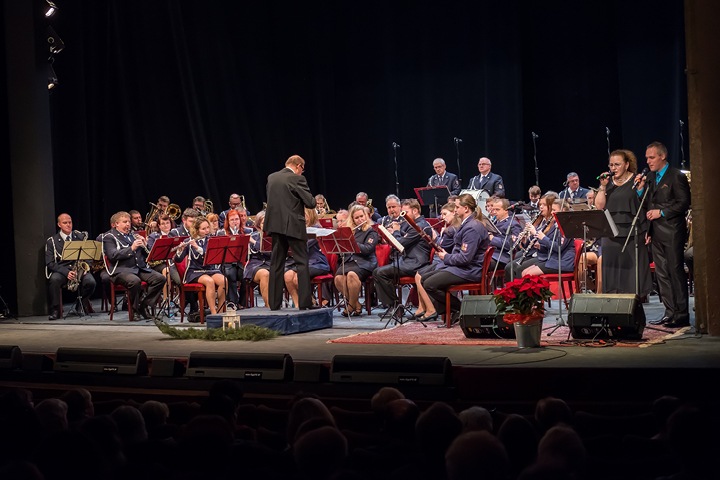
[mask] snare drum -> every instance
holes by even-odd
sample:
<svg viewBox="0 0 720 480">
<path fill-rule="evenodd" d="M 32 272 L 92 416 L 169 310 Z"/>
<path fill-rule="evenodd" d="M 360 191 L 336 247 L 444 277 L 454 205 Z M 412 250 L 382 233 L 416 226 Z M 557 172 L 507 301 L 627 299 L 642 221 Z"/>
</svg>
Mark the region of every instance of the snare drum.
<svg viewBox="0 0 720 480">
<path fill-rule="evenodd" d="M 465 189 L 461 190 L 460 194 L 469 194 L 475 199 L 477 204 L 480 208 L 484 215 L 488 215 L 486 208 L 486 201 L 490 196 L 488 191 L 483 189 Z"/>
</svg>

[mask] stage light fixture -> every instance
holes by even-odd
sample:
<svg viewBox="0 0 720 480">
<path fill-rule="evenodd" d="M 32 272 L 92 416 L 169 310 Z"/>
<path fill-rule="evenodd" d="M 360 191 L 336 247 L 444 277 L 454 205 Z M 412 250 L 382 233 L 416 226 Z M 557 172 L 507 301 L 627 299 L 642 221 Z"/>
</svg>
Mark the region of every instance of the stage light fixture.
<svg viewBox="0 0 720 480">
<path fill-rule="evenodd" d="M 51 17 L 57 11 L 57 7 L 52 1 L 48 0 L 46 0 L 46 1 L 48 5 L 48 9 L 46 10 L 45 17 Z"/>
<path fill-rule="evenodd" d="M 52 65 L 54 61 L 53 57 L 49 58 L 48 71 L 48 90 L 52 90 L 58 83 L 58 80 Z"/>
<path fill-rule="evenodd" d="M 64 49 L 64 43 L 52 26 L 48 26 L 47 31 L 47 41 L 49 45 L 50 52 L 53 54 L 57 54 Z"/>
</svg>

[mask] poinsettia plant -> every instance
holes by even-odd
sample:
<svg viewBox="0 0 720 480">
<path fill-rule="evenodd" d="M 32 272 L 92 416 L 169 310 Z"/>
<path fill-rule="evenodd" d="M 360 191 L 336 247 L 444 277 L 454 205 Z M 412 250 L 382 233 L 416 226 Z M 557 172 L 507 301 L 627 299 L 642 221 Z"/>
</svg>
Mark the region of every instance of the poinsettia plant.
<svg viewBox="0 0 720 480">
<path fill-rule="evenodd" d="M 494 293 L 494 300 L 496 304 L 498 313 L 503 313 L 526 315 L 544 315 L 545 309 L 545 302 L 553 296 L 548 282 L 539 276 L 533 275 L 528 275 L 508 283 L 502 289 L 497 289 Z"/>
</svg>

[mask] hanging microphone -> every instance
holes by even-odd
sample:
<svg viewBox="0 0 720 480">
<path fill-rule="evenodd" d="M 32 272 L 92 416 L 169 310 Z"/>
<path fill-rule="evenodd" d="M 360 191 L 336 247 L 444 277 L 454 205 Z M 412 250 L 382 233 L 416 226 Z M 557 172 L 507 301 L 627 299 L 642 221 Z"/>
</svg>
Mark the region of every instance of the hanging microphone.
<svg viewBox="0 0 720 480">
<path fill-rule="evenodd" d="M 679 122 L 681 127 L 684 126 L 684 122 L 681 120 L 679 120 Z"/>
<path fill-rule="evenodd" d="M 606 134 L 609 135 L 610 135 L 610 131 L 608 127 L 606 127 Z"/>
<path fill-rule="evenodd" d="M 646 179 L 649 170 L 646 166 L 641 173 L 641 178 L 639 179 L 636 178 L 631 189 L 636 190 L 640 182 L 641 181 Z"/>
<path fill-rule="evenodd" d="M 462 141 L 463 140 L 457 137 L 454 137 L 455 144 L 456 143 L 461 143 Z"/>
<path fill-rule="evenodd" d="M 532 133 L 532 137 L 535 139 L 539 138 L 539 136 L 534 132 L 530 132 Z"/>
<path fill-rule="evenodd" d="M 393 148 L 397 148 L 401 146 L 395 142 L 392 143 Z"/>
<path fill-rule="evenodd" d="M 595 178 L 598 180 L 604 179 L 612 175 L 612 172 L 608 171 L 603 173 L 597 177 Z"/>
</svg>

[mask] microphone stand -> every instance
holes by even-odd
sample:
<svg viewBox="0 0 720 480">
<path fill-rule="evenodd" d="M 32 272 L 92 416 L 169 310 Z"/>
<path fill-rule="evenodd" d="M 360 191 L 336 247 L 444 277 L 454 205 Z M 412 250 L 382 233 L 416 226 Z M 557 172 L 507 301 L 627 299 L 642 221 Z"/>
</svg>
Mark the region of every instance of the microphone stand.
<svg viewBox="0 0 720 480">
<path fill-rule="evenodd" d="M 400 197 L 399 190 L 398 170 L 397 153 L 397 149 L 401 146 L 395 142 L 393 142 L 392 145 L 394 152 L 395 175 L 395 177 L 396 183 L 395 181 L 396 189 L 396 194 L 398 198 Z"/>
<path fill-rule="evenodd" d="M 534 159 L 535 168 L 536 186 L 540 187 L 539 186 L 539 170 L 537 161 L 537 157 L 536 140 L 539 136 L 534 132 L 532 132 L 533 143 L 534 153 L 533 157 Z"/>
<path fill-rule="evenodd" d="M 608 127 L 606 127 L 607 148 L 608 158 L 610 155 L 610 131 Z"/>
<path fill-rule="evenodd" d="M 684 151 L 684 141 L 683 132 L 684 122 L 681 120 L 679 120 L 680 129 L 679 133 L 680 139 L 681 163 L 681 170 L 687 170 L 686 165 Z"/>
<path fill-rule="evenodd" d="M 454 137 L 454 141 L 456 149 L 457 155 L 458 180 L 459 184 L 462 185 L 462 182 L 460 168 L 460 154 L 459 145 L 462 141 L 463 140 L 457 137 Z"/>
<path fill-rule="evenodd" d="M 513 224 L 516 214 L 515 210 L 513 208 L 513 213 L 505 233 L 505 237 L 501 246 L 499 257 L 494 269 L 491 279 L 495 280 L 494 279 L 500 262 L 500 258 L 502 257 L 502 253 L 506 244 L 507 240 L 511 233 L 511 228 Z M 510 258 L 510 264 L 512 264 L 512 257 L 511 252 L 507 252 Z M 514 275 L 511 267 L 511 281 L 514 280 Z"/>
<path fill-rule="evenodd" d="M 562 239 L 557 243 L 558 245 L 558 316 L 556 320 L 556 325 L 550 329 L 552 330 L 546 335 L 549 337 L 560 327 L 567 326 L 562 314 L 562 304 L 564 296 L 564 291 L 561 274 L 562 275 L 561 249 Z M 551 244 L 551 247 L 549 251 L 548 258 L 549 259 L 554 247 L 557 234 L 560 229 L 556 218 L 555 230 Z M 561 206 L 561 211 L 564 211 L 567 194 L 563 198 Z M 570 335 L 570 330 L 568 333 L 568 340 Z"/>
</svg>

